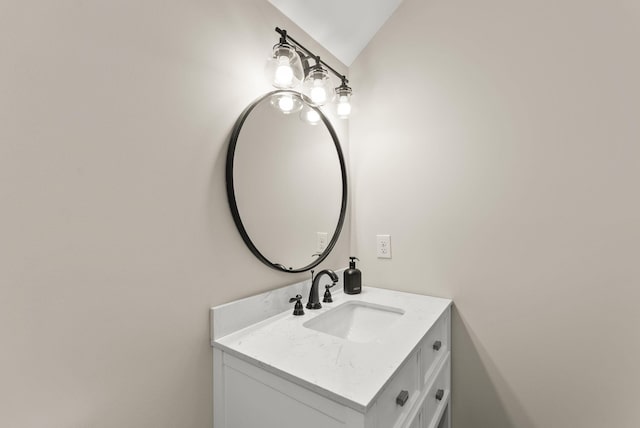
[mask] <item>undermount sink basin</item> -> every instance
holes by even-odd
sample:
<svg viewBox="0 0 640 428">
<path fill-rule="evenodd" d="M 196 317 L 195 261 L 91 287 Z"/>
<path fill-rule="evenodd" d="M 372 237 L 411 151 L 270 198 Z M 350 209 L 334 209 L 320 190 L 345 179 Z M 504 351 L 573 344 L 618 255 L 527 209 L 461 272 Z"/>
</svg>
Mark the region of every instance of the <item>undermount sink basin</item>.
<svg viewBox="0 0 640 428">
<path fill-rule="evenodd" d="M 348 301 L 304 323 L 304 327 L 355 342 L 365 343 L 373 340 L 384 331 L 392 327 L 393 323 L 403 315 L 404 311 L 398 308 L 359 301 Z"/>
</svg>

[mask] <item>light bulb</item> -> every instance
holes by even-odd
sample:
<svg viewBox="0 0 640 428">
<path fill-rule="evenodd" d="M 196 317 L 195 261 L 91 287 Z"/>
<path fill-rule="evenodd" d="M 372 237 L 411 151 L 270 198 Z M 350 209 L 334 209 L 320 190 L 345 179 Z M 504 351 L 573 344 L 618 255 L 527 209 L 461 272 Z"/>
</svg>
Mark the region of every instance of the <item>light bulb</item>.
<svg viewBox="0 0 640 428">
<path fill-rule="evenodd" d="M 302 109 L 303 105 L 300 96 L 293 92 L 278 91 L 271 96 L 270 102 L 271 106 L 281 113 L 287 115 L 298 112 Z"/>
<path fill-rule="evenodd" d="M 284 95 L 278 99 L 278 106 L 280 110 L 284 113 L 289 113 L 293 110 L 294 106 L 294 102 L 292 97 L 287 95 Z"/>
<path fill-rule="evenodd" d="M 313 125 L 317 124 L 320 120 L 321 119 L 319 114 L 318 113 L 318 112 L 313 109 L 308 109 L 305 113 L 305 119 L 308 123 Z"/>
<path fill-rule="evenodd" d="M 292 68 L 290 65 L 288 56 L 280 56 L 278 59 L 278 64 L 275 73 L 275 83 L 277 86 L 284 87 L 289 86 L 293 83 L 294 73 Z"/>
<path fill-rule="evenodd" d="M 341 95 L 338 102 L 337 107 L 337 113 L 338 117 L 342 118 L 346 118 L 350 115 L 351 111 L 351 106 L 349 101 L 349 97 L 345 95 Z"/>
<path fill-rule="evenodd" d="M 313 81 L 313 86 L 310 90 L 309 94 L 312 102 L 317 105 L 323 105 L 327 100 L 327 93 L 326 89 L 323 85 L 323 81 L 321 79 L 317 79 Z"/>
<path fill-rule="evenodd" d="M 313 105 L 318 106 L 322 106 L 331 100 L 333 88 L 331 87 L 331 83 L 327 71 L 318 64 L 315 64 L 308 72 L 303 84 L 303 91 Z"/>
</svg>

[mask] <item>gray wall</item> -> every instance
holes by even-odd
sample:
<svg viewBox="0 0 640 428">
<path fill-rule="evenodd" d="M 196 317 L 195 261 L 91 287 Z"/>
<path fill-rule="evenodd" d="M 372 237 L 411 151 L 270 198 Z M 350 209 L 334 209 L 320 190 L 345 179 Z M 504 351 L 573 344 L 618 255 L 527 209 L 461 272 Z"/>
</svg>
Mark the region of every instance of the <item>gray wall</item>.
<svg viewBox="0 0 640 428">
<path fill-rule="evenodd" d="M 640 50 L 640 7 L 633 1 L 532 1 L 406 0 L 350 68 L 356 106 L 350 129 L 355 220 L 352 247 L 360 259 L 365 282 L 380 286 L 454 298 L 456 308 L 453 327 L 454 427 L 459 428 L 639 427 L 640 369 L 640 310 L 640 199 L 638 191 L 640 180 Z M 375 259 L 375 234 L 391 233 L 393 260 Z"/>
<path fill-rule="evenodd" d="M 208 321 L 208 307 L 308 278 L 276 272 L 257 262 L 241 241 L 228 210 L 224 182 L 224 163 L 228 137 L 237 116 L 249 102 L 271 89 L 263 78 L 264 63 L 277 39 L 274 26 L 282 26 L 336 65 L 334 60 L 264 0 L 226 0 L 157 2 L 148 0 L 80 1 L 14 0 L 0 4 L 0 388 L 0 427 L 211 427 L 212 377 Z M 349 243 L 348 231 L 324 266 L 338 268 L 346 266 Z"/>
</svg>

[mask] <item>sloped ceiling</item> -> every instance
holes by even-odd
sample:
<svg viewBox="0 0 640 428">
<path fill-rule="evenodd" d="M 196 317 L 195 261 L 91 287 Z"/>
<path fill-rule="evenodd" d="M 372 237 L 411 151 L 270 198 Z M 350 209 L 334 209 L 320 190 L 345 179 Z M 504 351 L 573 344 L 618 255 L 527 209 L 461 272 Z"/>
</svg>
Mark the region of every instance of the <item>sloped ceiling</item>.
<svg viewBox="0 0 640 428">
<path fill-rule="evenodd" d="M 286 16 L 307 32 L 312 37 L 348 67 L 396 9 L 403 0 L 317 0 L 313 1 L 303 0 L 267 0 Z"/>
</svg>

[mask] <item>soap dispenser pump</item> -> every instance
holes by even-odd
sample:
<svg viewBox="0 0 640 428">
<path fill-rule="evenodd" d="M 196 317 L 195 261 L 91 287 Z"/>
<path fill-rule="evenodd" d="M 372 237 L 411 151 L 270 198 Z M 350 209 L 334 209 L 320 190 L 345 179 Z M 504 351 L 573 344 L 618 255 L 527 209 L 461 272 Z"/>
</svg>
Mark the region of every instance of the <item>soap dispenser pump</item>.
<svg viewBox="0 0 640 428">
<path fill-rule="evenodd" d="M 361 293 L 362 286 L 361 285 L 361 272 L 356 266 L 355 260 L 359 260 L 358 258 L 351 256 L 349 264 L 349 269 L 345 270 L 343 277 L 344 281 L 343 282 L 344 292 L 347 294 L 357 294 Z"/>
</svg>

